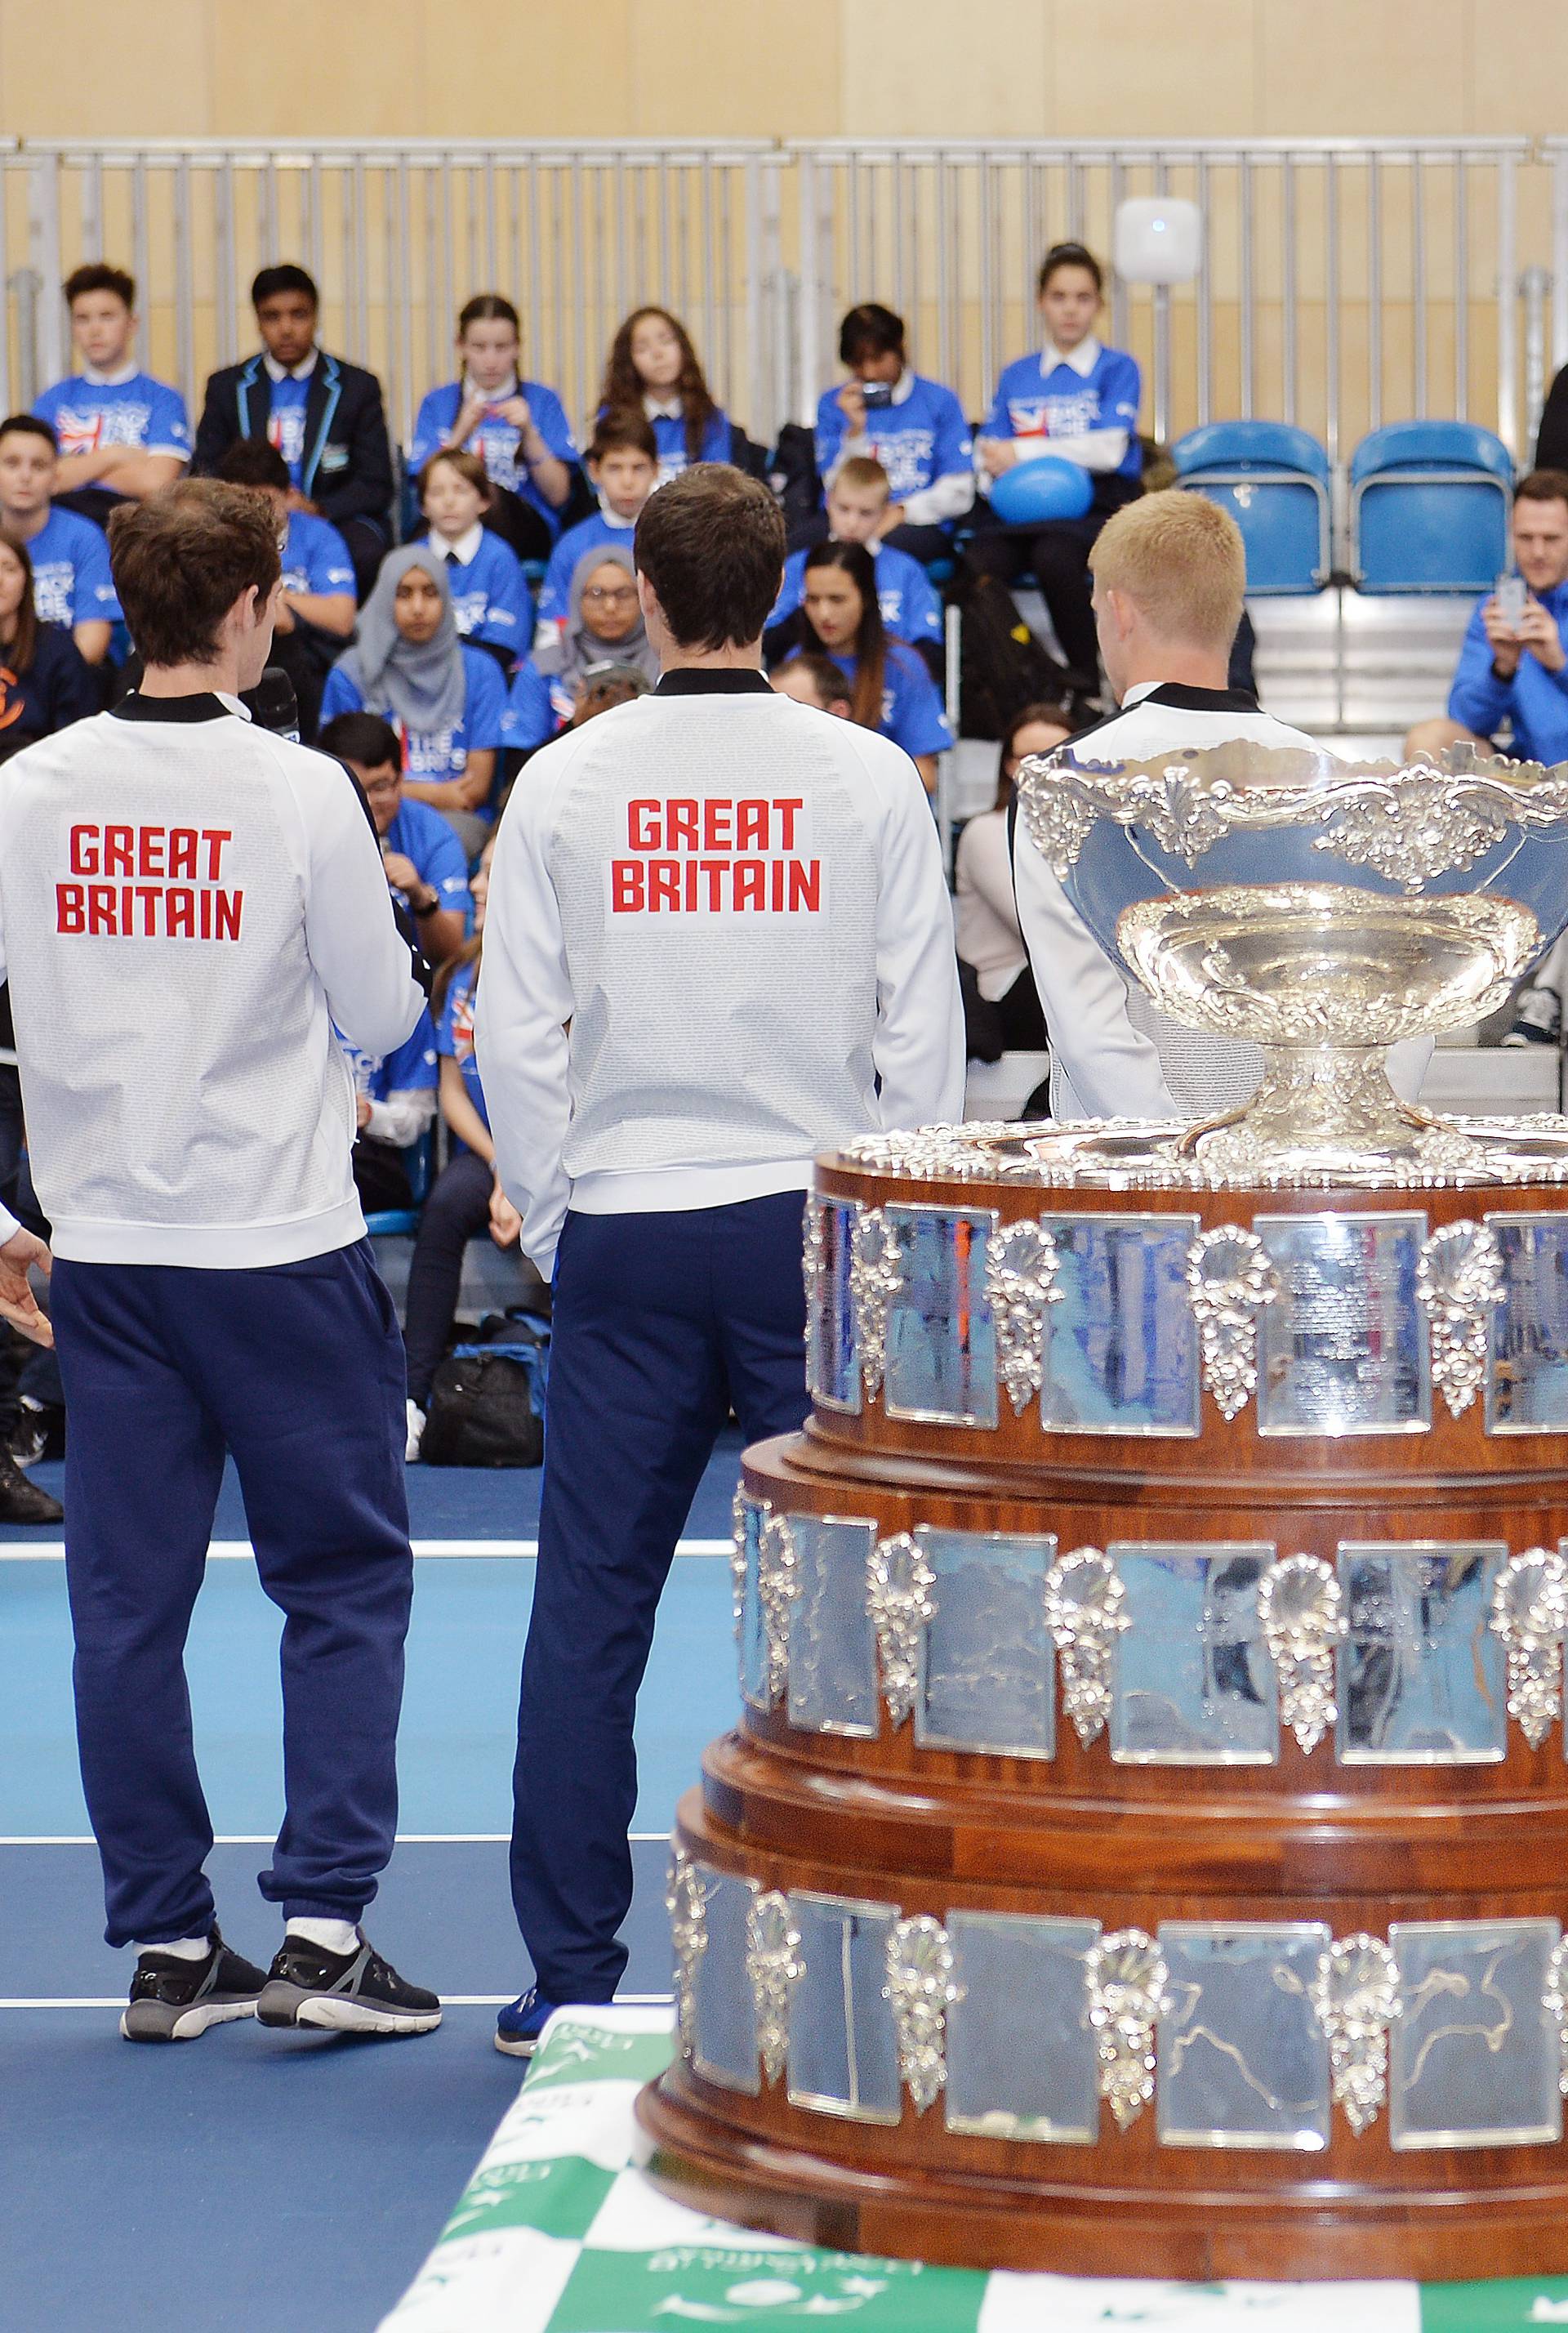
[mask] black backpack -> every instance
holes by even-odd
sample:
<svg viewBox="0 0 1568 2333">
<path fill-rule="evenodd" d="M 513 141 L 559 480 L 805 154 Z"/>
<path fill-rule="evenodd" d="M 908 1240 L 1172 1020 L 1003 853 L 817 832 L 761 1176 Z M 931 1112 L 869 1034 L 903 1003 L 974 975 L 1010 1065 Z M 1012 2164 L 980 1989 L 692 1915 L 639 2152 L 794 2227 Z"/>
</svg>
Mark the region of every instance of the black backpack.
<svg viewBox="0 0 1568 2333">
<path fill-rule="evenodd" d="M 421 1460 L 427 1464 L 479 1467 L 531 1467 L 542 1463 L 544 1439 L 543 1411 L 550 1340 L 549 1328 L 530 1319 L 493 1314 L 481 1322 L 473 1341 L 456 1345 L 438 1365 L 433 1382 L 420 1451 Z"/>
<path fill-rule="evenodd" d="M 1052 658 L 1026 625 L 1006 584 L 995 576 L 964 574 L 961 569 L 952 589 L 961 610 L 960 727 L 965 738 L 1000 739 L 1013 715 L 1025 706 L 1038 701 L 1056 702 L 1074 709 L 1090 695 L 1090 685 L 1070 673 Z"/>
</svg>

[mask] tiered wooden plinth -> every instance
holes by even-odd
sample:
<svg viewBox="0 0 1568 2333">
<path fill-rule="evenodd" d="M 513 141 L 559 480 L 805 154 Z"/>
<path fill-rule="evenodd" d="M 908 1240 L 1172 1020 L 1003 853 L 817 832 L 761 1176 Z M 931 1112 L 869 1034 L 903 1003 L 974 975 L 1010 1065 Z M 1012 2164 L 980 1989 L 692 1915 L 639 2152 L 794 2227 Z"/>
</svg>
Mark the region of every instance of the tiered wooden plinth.
<svg viewBox="0 0 1568 2333">
<path fill-rule="evenodd" d="M 1386 1939 L 1410 1923 L 1568 1922 L 1568 1771 L 1560 1727 L 1534 1748 L 1513 1719 L 1496 1762 L 1346 1763 L 1331 1728 L 1309 1754 L 1283 1725 L 1273 1764 L 1117 1763 L 1106 1730 L 1085 1746 L 1059 1711 L 1053 1754 L 1026 1759 L 925 1746 L 878 1701 L 875 1739 L 802 1729 L 781 1699 L 712 1745 L 678 1817 L 677 1847 L 700 1867 L 770 1891 L 804 1891 L 940 1921 L 980 1912 L 1084 1919 L 1157 1937 L 1163 1923 L 1323 1924 L 1334 1937 Z M 689 2049 L 638 2105 L 648 2165 L 659 2185 L 705 2212 L 824 2245 L 954 2263 L 1095 2274 L 1215 2278 L 1405 2277 L 1432 2280 L 1568 2271 L 1568 2146 L 1560 2136 L 1462 2145 L 1394 2140 L 1389 2103 L 1359 2135 L 1336 2100 L 1320 2147 L 1220 2136 L 1207 2145 L 1164 2135 L 1152 2100 L 1123 2130 L 1104 2107 L 1093 2141 L 993 2136 L 950 2129 L 942 2095 L 920 2111 L 903 2089 L 896 2124 L 857 2119 L 792 2101 L 787 2070 L 745 2092 L 700 2072 Z M 1207 1391 L 1194 1437 L 1043 1432 L 1037 1403 L 980 1428 L 889 1418 L 881 1395 L 850 1414 L 818 1407 L 806 1433 L 748 1453 L 745 1490 L 776 1515 L 871 1519 L 883 1541 L 923 1524 L 974 1533 L 1055 1534 L 1058 1548 L 1261 1542 L 1337 1563 L 1345 1546 L 1434 1541 L 1555 1551 L 1568 1533 L 1568 1435 L 1489 1431 L 1484 1395 L 1456 1417 L 1434 1391 L 1429 1429 L 1331 1438 L 1263 1435 L 1255 1399 L 1227 1421 Z M 818 1192 L 863 1204 L 995 1209 L 1003 1226 L 1023 1218 L 1098 1213 L 1197 1215 L 1205 1229 L 1289 1214 L 1422 1212 L 1430 1227 L 1512 1212 L 1568 1215 L 1568 1191 L 1133 1194 L 920 1182 L 838 1166 L 819 1172 Z M 1479 2066 L 1517 2048 L 1534 2011 L 1480 1984 L 1455 2007 L 1453 2021 L 1496 2033 Z M 1558 2037 L 1544 2008 L 1533 2083 Z"/>
</svg>

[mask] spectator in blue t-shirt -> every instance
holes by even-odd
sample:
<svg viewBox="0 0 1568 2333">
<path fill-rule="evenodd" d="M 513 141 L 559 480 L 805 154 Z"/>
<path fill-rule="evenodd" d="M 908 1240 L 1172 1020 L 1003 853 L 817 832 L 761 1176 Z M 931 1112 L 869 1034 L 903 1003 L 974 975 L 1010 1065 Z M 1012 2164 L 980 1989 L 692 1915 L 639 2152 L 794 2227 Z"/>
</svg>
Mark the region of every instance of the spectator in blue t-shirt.
<svg viewBox="0 0 1568 2333">
<path fill-rule="evenodd" d="M 359 616 L 359 638 L 329 674 L 321 706 L 324 722 L 343 712 L 367 710 L 382 715 L 398 734 L 406 793 L 435 808 L 449 821 L 469 856 L 483 846 L 493 815 L 490 803 L 497 753 L 504 743 L 505 683 L 493 658 L 462 640 L 456 629 L 444 566 L 425 545 L 412 543 L 388 553 Z"/>
<path fill-rule="evenodd" d="M 33 598 L 41 621 L 69 631 L 83 661 L 95 667 L 103 663 L 120 610 L 112 580 L 106 538 L 101 530 L 74 512 L 53 508 L 51 493 L 57 472 L 54 438 L 49 424 L 33 415 L 13 415 L 0 423 L 0 528 L 28 546 L 33 579 Z"/>
<path fill-rule="evenodd" d="M 507 677 L 531 646 L 534 628 L 533 602 L 520 561 L 500 534 L 486 530 L 483 520 L 495 494 L 480 457 L 456 448 L 433 454 L 417 476 L 420 507 L 429 531 L 425 540 L 445 564 L 454 618 L 461 636 L 492 650 Z"/>
<path fill-rule="evenodd" d="M 103 526 L 118 502 L 144 500 L 180 475 L 191 458 L 192 442 L 185 399 L 177 389 L 139 370 L 133 352 L 138 326 L 135 280 L 123 270 L 97 262 L 76 269 L 62 286 L 80 366 L 78 372 L 43 390 L 32 408 L 54 432 L 60 457 L 53 492 L 56 503 Z"/>
<path fill-rule="evenodd" d="M 38 619 L 33 598 L 33 578 L 27 545 L 0 532 L 0 760 L 100 710 L 97 684 L 65 630 Z"/>
<path fill-rule="evenodd" d="M 400 740 L 392 726 L 379 716 L 360 711 L 340 714 L 323 727 L 316 742 L 320 749 L 345 763 L 359 782 L 381 840 L 384 867 L 391 893 L 411 914 L 423 952 L 434 965 L 447 962 L 464 945 L 471 903 L 467 858 L 449 821 L 427 803 L 404 798 Z"/>
<path fill-rule="evenodd" d="M 599 418 L 613 413 L 641 411 L 653 428 L 657 452 L 659 484 L 664 484 L 692 464 L 708 461 L 729 462 L 734 458 L 736 429 L 712 397 L 690 337 L 678 319 L 661 306 L 644 306 L 629 315 L 618 329 L 610 350 L 600 395 Z"/>
<path fill-rule="evenodd" d="M 621 411 L 600 418 L 587 458 L 588 474 L 598 497 L 599 511 L 565 533 L 551 556 L 539 602 L 540 624 L 561 625 L 569 616 L 572 581 L 586 552 L 616 544 L 630 552 L 638 516 L 659 483 L 657 445 L 652 427 L 641 413 Z"/>
<path fill-rule="evenodd" d="M 942 603 L 923 565 L 885 540 L 881 529 L 890 500 L 890 481 L 879 460 L 853 456 L 839 465 L 828 491 L 827 514 L 830 541 L 863 543 L 875 562 L 878 603 L 884 626 L 890 636 L 917 648 L 938 680 L 942 674 L 943 621 Z M 769 619 L 769 635 L 789 623 L 801 604 L 808 551 L 800 548 L 787 558 L 780 593 Z M 798 630 L 764 641 L 769 656 L 795 643 Z"/>
<path fill-rule="evenodd" d="M 578 470 L 578 450 L 559 397 L 544 384 L 520 377 L 521 329 L 517 308 L 498 293 L 473 297 L 459 312 L 456 344 L 461 378 L 430 390 L 421 401 L 409 449 L 409 470 L 417 476 L 435 453 L 457 447 L 479 456 L 496 493 L 483 521 L 523 561 L 547 561 L 557 539 Z"/>
<path fill-rule="evenodd" d="M 282 590 L 275 619 L 272 661 L 288 672 L 295 690 L 301 739 L 308 744 L 315 739 L 326 676 L 356 625 L 356 579 L 349 547 L 329 520 L 289 506 L 289 472 L 281 453 L 266 437 L 237 439 L 217 464 L 215 475 L 225 482 L 248 487 L 266 497 L 280 533 Z"/>
<path fill-rule="evenodd" d="M 878 605 L 875 566 L 865 545 L 830 542 L 813 547 L 806 556 L 801 646 L 809 653 L 826 654 L 847 680 L 851 719 L 893 740 L 913 758 L 929 792 L 935 791 L 938 755 L 953 745 L 953 736 L 930 675 L 917 654 L 885 634 Z"/>
<path fill-rule="evenodd" d="M 908 364 L 904 321 L 876 302 L 851 308 L 840 325 L 839 357 L 852 377 L 840 389 L 825 390 L 819 401 L 816 428 L 816 462 L 826 493 L 846 459 L 872 456 L 880 461 L 890 479 L 890 504 L 882 523 L 881 536 L 898 550 L 926 563 L 951 555 L 952 524 L 970 511 L 974 496 L 973 446 L 970 427 L 955 393 L 942 384 L 914 372 Z"/>
<path fill-rule="evenodd" d="M 1098 680 L 1099 662 L 1087 563 L 1089 550 L 1111 512 L 1142 492 L 1142 451 L 1136 433 L 1141 398 L 1140 368 L 1131 355 L 1104 348 L 1093 332 L 1104 296 L 1101 265 L 1082 245 L 1066 242 L 1048 251 L 1039 272 L 1037 302 L 1045 335 L 1043 348 L 1004 367 L 978 448 L 983 471 L 993 481 L 1021 462 L 1051 455 L 1089 472 L 1094 495 L 1085 516 L 1001 527 L 986 508 L 965 557 L 971 572 L 996 575 L 1011 583 L 1031 569 L 1045 600 L 1064 659 L 1074 675 L 1092 685 Z"/>
<path fill-rule="evenodd" d="M 1553 765 L 1568 758 L 1568 473 L 1538 469 L 1521 481 L 1515 491 L 1512 528 L 1514 562 L 1525 593 L 1523 611 L 1515 616 L 1489 593 L 1475 608 L 1464 638 L 1445 718 L 1421 723 L 1410 731 L 1405 748 L 1409 759 L 1434 755 L 1450 744 L 1470 743 L 1496 752 L 1495 740 L 1506 723 L 1512 734 L 1506 750 L 1512 757 Z"/>
<path fill-rule="evenodd" d="M 335 1031 L 355 1085 L 357 1129 L 351 1157 L 357 1192 L 364 1213 L 409 1209 L 415 1205 L 407 1153 L 419 1141 L 435 1117 L 437 1080 L 435 1039 L 429 1011 L 424 1011 L 411 1035 L 387 1056 L 369 1055 Z"/>
</svg>

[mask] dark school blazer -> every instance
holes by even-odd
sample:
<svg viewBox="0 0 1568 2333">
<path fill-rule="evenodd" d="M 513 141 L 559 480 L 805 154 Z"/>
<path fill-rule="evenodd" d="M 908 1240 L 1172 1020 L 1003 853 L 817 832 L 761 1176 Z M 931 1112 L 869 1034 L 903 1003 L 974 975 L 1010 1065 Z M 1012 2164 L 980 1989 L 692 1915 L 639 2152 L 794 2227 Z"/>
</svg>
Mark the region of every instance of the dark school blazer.
<svg viewBox="0 0 1568 2333">
<path fill-rule="evenodd" d="M 308 383 L 301 488 L 334 523 L 363 517 L 388 525 L 394 493 L 393 470 L 380 384 L 374 374 L 320 350 Z M 223 369 L 210 377 L 194 446 L 193 474 L 211 475 L 231 446 L 242 438 L 266 436 L 272 387 L 260 350 L 242 364 Z"/>
</svg>

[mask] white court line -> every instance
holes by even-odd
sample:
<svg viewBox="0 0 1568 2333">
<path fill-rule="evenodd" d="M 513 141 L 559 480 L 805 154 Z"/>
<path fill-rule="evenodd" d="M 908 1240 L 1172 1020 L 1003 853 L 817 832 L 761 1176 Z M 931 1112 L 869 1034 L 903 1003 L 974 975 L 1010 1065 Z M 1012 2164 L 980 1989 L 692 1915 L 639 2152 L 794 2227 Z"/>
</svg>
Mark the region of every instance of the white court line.
<svg viewBox="0 0 1568 2333">
<path fill-rule="evenodd" d="M 47 1998 L 43 1997 L 0 1998 L 0 2011 L 22 2010 L 100 2010 L 124 2009 L 126 1997 L 123 1993 L 113 1996 Z M 440 1997 L 444 2008 L 475 2006 L 498 2008 L 518 1998 L 516 1992 L 499 1995 L 472 1995 L 443 1993 Z M 617 1994 L 616 2005 L 667 2006 L 673 2002 L 672 1994 L 666 1993 Z"/>
<path fill-rule="evenodd" d="M 510 1844 L 511 1834 L 397 1834 L 396 1845 L 460 1843 Z M 92 1835 L 17 1835 L 0 1836 L 0 1847 L 72 1846 L 97 1846 Z M 217 1835 L 214 1845 L 237 1844 L 268 1846 L 274 1844 L 275 1834 Z M 669 1831 L 628 1833 L 628 1844 L 649 1843 L 668 1844 Z"/>
<path fill-rule="evenodd" d="M 415 1540 L 412 1544 L 416 1559 L 473 1557 L 537 1558 L 538 1541 L 534 1539 L 491 1539 L 476 1540 Z M 64 1560 L 64 1543 L 61 1540 L 0 1546 L 0 1563 L 38 1560 Z M 696 1538 L 678 1541 L 676 1556 L 697 1557 L 728 1556 L 732 1544 L 729 1539 Z M 212 1541 L 208 1560 L 250 1560 L 253 1556 L 252 1544 L 247 1541 Z"/>
</svg>

